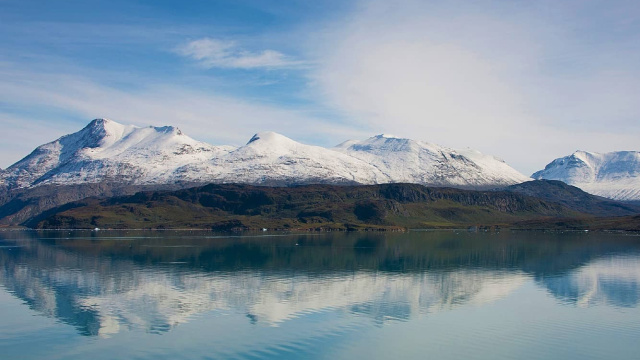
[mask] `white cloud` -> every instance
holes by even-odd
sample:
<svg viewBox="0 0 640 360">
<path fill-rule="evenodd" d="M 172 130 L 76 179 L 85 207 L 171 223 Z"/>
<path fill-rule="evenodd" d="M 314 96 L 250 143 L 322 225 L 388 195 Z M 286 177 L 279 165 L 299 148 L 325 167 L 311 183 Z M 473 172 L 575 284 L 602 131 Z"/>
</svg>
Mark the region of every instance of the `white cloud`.
<svg viewBox="0 0 640 360">
<path fill-rule="evenodd" d="M 316 91 L 328 105 L 341 111 L 358 124 L 394 134 L 456 147 L 471 147 L 500 157 L 526 174 L 541 168 L 551 160 L 580 148 L 607 151 L 637 148 L 639 106 L 632 94 L 640 94 L 640 73 L 634 63 L 639 54 L 637 47 L 622 43 L 615 47 L 611 42 L 580 39 L 580 30 L 584 21 L 597 22 L 598 14 L 589 14 L 593 19 L 578 18 L 569 7 L 547 2 L 518 6 L 488 1 L 480 5 L 464 2 L 443 3 L 406 0 L 391 2 L 374 0 L 362 2 L 357 11 L 329 25 L 310 42 L 321 46 L 309 50 L 318 66 L 311 75 Z"/>
<path fill-rule="evenodd" d="M 298 141 L 335 145 L 351 137 L 364 138 L 365 134 L 350 127 L 330 122 L 325 119 L 314 116 L 312 111 L 302 108 L 287 108 L 219 94 L 212 94 L 167 84 L 159 84 L 124 90 L 103 85 L 86 78 L 65 74 L 35 73 L 8 67 L 0 70 L 0 99 L 17 107 L 37 108 L 43 119 L 37 119 L 36 115 L 12 115 L 0 113 L 0 120 L 8 125 L 8 134 L 22 134 L 21 142 L 11 142 L 11 151 L 0 145 L 0 167 L 4 168 L 25 156 L 37 146 L 54 139 L 64 134 L 77 131 L 92 119 L 104 117 L 126 124 L 159 126 L 164 125 L 175 125 L 191 137 L 214 144 L 242 145 L 248 141 L 254 133 L 267 130 L 279 132 Z M 36 124 L 27 128 L 14 126 L 21 123 Z M 72 117 L 76 122 L 67 120 Z"/>
<path fill-rule="evenodd" d="M 178 54 L 195 60 L 201 65 L 207 68 L 219 67 L 222 68 L 239 68 L 243 69 L 266 68 L 277 68 L 297 66 L 300 63 L 290 59 L 280 52 L 273 50 L 265 50 L 258 52 L 252 52 L 242 49 L 234 41 L 227 41 L 209 38 L 203 38 L 197 40 L 191 41 L 176 50 Z"/>
</svg>

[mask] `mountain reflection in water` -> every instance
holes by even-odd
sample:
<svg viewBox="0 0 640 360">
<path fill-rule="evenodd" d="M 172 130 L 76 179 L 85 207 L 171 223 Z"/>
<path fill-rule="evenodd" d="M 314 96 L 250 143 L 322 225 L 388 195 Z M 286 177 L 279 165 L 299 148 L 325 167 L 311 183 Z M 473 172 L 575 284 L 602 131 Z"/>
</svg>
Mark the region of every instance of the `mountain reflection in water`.
<svg viewBox="0 0 640 360">
<path fill-rule="evenodd" d="M 405 321 L 417 316 L 446 311 L 459 307 L 486 304 L 505 297 L 530 281 L 545 289 L 561 303 L 572 306 L 592 306 L 637 307 L 640 296 L 640 237 L 605 234 L 511 232 L 495 233 L 437 232 L 411 232 L 407 234 L 347 233 L 233 237 L 183 232 L 101 232 L 97 233 L 23 232 L 0 232 L 0 284 L 39 313 L 73 325 L 81 335 L 105 337 L 139 328 L 152 333 L 163 333 L 203 314 L 213 312 L 246 314 L 246 322 L 277 327 L 294 318 L 324 311 L 337 311 L 367 318 L 379 325 L 392 321 Z"/>
</svg>

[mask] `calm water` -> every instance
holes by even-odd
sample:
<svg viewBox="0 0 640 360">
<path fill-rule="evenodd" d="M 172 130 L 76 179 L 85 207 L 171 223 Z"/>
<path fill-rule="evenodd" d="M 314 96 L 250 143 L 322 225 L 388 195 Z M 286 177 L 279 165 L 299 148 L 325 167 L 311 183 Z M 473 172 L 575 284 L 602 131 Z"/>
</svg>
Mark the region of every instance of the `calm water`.
<svg viewBox="0 0 640 360">
<path fill-rule="evenodd" d="M 20 232 L 0 231 L 0 357 L 4 359 L 226 359 L 302 358 L 307 359 L 466 359 L 639 359 L 640 348 L 640 236 L 615 234 L 518 232 L 474 233 L 448 231 L 398 234 L 333 234 L 220 236 L 194 232 Z"/>
</svg>

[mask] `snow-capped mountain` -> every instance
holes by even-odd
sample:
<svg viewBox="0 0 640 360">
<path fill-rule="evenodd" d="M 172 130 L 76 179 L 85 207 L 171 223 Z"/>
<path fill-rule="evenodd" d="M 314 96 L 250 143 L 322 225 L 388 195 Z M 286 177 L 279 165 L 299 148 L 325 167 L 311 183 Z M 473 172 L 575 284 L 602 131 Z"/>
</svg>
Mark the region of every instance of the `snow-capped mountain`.
<svg viewBox="0 0 640 360">
<path fill-rule="evenodd" d="M 383 134 L 361 141 L 348 141 L 337 146 L 335 150 L 339 151 L 366 162 L 373 166 L 384 174 L 386 182 L 400 182 L 426 184 L 438 184 L 456 187 L 474 187 L 481 188 L 489 185 L 521 183 L 530 180 L 498 158 L 469 149 L 465 150 L 456 150 L 433 144 Z"/>
<path fill-rule="evenodd" d="M 598 153 L 582 151 L 577 151 L 568 156 L 556 159 L 547 165 L 544 169 L 533 174 L 531 178 L 538 179 L 559 180 L 571 185 L 578 187 L 589 193 L 618 200 L 640 200 L 640 152 L 634 151 L 624 151 L 605 153 Z"/>
<path fill-rule="evenodd" d="M 67 184 L 92 183 L 108 180 L 137 184 L 160 183 L 173 181 L 173 173 L 177 168 L 196 163 L 202 163 L 212 158 L 229 152 L 232 147 L 216 147 L 193 139 L 183 134 L 179 129 L 170 126 L 160 127 L 138 127 L 130 125 L 123 125 L 107 119 L 95 119 L 79 132 L 64 136 L 52 142 L 39 146 L 29 155 L 5 170 L 1 176 L 3 182 L 11 187 L 23 188 L 43 184 Z"/>
<path fill-rule="evenodd" d="M 380 172 L 363 161 L 335 151 L 321 147 L 302 144 L 274 132 L 262 132 L 254 135 L 245 146 L 240 147 L 223 156 L 217 156 L 202 164 L 189 166 L 181 169 L 187 180 L 194 181 L 259 184 L 270 185 L 282 185 L 308 183 L 361 183 L 366 184 L 384 182 L 384 177 Z"/>
<path fill-rule="evenodd" d="M 498 159 L 472 150 L 458 151 L 432 144 L 382 135 L 362 141 L 349 141 L 331 149 L 302 144 L 276 133 L 266 132 L 255 134 L 246 145 L 237 148 L 229 146 L 213 146 L 190 138 L 174 127 L 140 127 L 125 125 L 106 119 L 96 119 L 79 131 L 38 147 L 29 155 L 0 173 L 0 184 L 7 188 L 27 188 L 45 184 L 79 184 L 109 181 L 133 185 L 216 182 L 273 185 L 285 185 L 311 183 L 350 184 L 372 184 L 396 182 L 407 182 L 435 186 L 448 186 L 472 188 L 483 188 L 509 185 L 522 182 L 529 179 Z"/>
</svg>

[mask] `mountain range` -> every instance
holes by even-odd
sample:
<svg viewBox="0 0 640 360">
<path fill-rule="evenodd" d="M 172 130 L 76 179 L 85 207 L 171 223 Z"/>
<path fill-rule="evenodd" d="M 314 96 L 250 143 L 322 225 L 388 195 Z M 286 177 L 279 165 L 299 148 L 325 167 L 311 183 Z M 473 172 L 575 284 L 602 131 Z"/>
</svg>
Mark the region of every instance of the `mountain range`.
<svg viewBox="0 0 640 360">
<path fill-rule="evenodd" d="M 497 158 L 471 150 L 460 151 L 428 143 L 384 135 L 378 135 L 363 141 L 349 141 L 330 149 L 302 144 L 276 133 L 266 132 L 257 133 L 242 147 L 214 146 L 192 139 L 174 127 L 139 127 L 124 125 L 105 119 L 96 119 L 79 131 L 38 147 L 29 155 L 0 173 L 0 185 L 9 188 L 26 188 L 48 184 L 64 185 L 109 182 L 136 185 L 187 183 L 241 183 L 259 185 L 285 186 L 316 183 L 345 184 L 415 183 L 430 186 L 447 186 L 476 189 L 497 187 L 520 183 L 529 179 Z"/>
<path fill-rule="evenodd" d="M 243 146 L 214 146 L 191 138 L 174 126 L 142 127 L 121 124 L 107 119 L 95 119 L 79 131 L 38 147 L 31 154 L 0 172 L 0 225 L 13 225 L 41 219 L 52 211 L 64 212 L 70 203 L 91 197 L 106 198 L 116 196 L 129 196 L 141 191 L 173 191 L 211 184 L 237 184 L 286 187 L 316 184 L 340 185 L 415 184 L 430 187 L 447 187 L 479 191 L 503 189 L 563 206 L 571 211 L 592 216 L 617 216 L 634 214 L 638 209 L 587 194 L 576 188 L 557 182 L 534 182 L 498 158 L 469 149 L 457 150 L 429 143 L 382 134 L 363 140 L 349 140 L 331 148 L 306 145 L 273 132 L 258 132 Z M 575 185 L 591 193 L 622 200 L 640 200 L 640 157 L 638 152 L 620 152 L 605 154 L 577 152 L 570 156 L 554 160 L 543 170 L 532 175 L 536 179 L 552 179 Z M 547 211 L 525 207 L 522 211 L 531 211 L 543 216 Z M 323 188 L 312 188 L 314 192 L 323 193 Z M 470 197 L 477 198 L 485 195 L 470 193 Z M 556 214 L 569 214 L 564 209 Z"/>
</svg>

